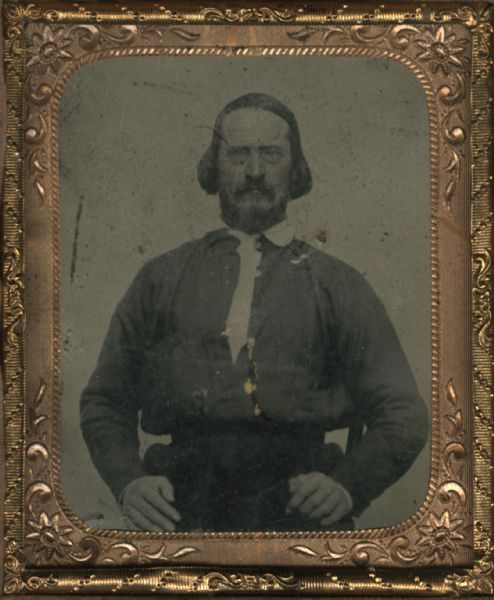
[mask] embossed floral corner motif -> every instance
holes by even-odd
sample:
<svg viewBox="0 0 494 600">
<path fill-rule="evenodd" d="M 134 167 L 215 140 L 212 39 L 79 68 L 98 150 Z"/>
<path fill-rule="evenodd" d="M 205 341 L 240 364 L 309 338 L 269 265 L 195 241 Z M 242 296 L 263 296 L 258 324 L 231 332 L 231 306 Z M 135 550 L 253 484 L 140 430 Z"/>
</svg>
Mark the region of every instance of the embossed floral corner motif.
<svg viewBox="0 0 494 600">
<path fill-rule="evenodd" d="M 41 74 L 45 74 L 48 70 L 55 74 L 58 71 L 63 61 L 71 60 L 72 55 L 67 49 L 73 42 L 71 37 L 66 36 L 66 28 L 62 27 L 52 27 L 48 25 L 43 25 L 38 32 L 34 32 L 31 37 L 30 43 L 27 48 L 27 57 L 26 66 L 28 69 L 33 68 Z"/>
<path fill-rule="evenodd" d="M 67 536 L 73 531 L 73 527 L 60 525 L 60 514 L 56 513 L 50 518 L 45 512 L 41 512 L 38 521 L 28 520 L 28 524 L 30 531 L 26 536 L 27 540 L 34 542 L 33 549 L 36 554 L 42 554 L 48 561 L 55 555 L 62 558 L 66 552 L 66 549 L 71 547 L 73 543 Z"/>
<path fill-rule="evenodd" d="M 467 39 L 459 39 L 454 33 L 446 34 L 445 27 L 442 25 L 434 31 L 426 31 L 421 39 L 416 40 L 416 45 L 423 50 L 416 55 L 416 59 L 421 62 L 429 62 L 432 74 L 434 74 L 440 70 L 447 77 L 454 68 L 461 70 L 465 69 L 469 61 L 466 55 L 466 49 Z"/>
<path fill-rule="evenodd" d="M 452 519 L 450 515 L 449 511 L 445 510 L 440 517 L 431 512 L 426 523 L 416 526 L 420 536 L 416 543 L 418 550 L 423 551 L 426 559 L 433 561 L 436 557 L 442 562 L 448 561 L 452 562 L 454 555 L 459 549 L 459 544 L 467 545 L 465 536 L 460 530 L 463 524 L 463 519 Z"/>
</svg>

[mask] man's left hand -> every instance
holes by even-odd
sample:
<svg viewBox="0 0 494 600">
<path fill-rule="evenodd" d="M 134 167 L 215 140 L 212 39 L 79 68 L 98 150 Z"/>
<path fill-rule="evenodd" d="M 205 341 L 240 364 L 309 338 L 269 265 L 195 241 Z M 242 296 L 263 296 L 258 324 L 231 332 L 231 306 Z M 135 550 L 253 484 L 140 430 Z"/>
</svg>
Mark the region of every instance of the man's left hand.
<svg viewBox="0 0 494 600">
<path fill-rule="evenodd" d="M 350 512 L 352 508 L 351 498 L 344 488 L 330 477 L 320 472 L 313 472 L 299 475 L 289 480 L 289 489 L 292 496 L 288 504 L 287 513 L 297 510 L 312 519 L 320 521 L 322 525 L 327 526 L 337 522 Z"/>
</svg>

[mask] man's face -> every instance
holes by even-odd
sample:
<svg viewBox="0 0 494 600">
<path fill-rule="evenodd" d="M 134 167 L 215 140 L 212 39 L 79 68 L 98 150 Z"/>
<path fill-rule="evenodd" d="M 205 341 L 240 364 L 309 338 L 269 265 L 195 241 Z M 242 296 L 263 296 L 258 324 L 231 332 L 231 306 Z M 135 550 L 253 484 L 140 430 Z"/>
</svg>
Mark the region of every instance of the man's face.
<svg viewBox="0 0 494 600">
<path fill-rule="evenodd" d="M 288 125 L 285 120 L 273 113 L 260 109 L 246 108 L 236 110 L 225 117 L 220 134 L 221 138 L 218 157 L 218 185 L 222 218 L 230 227 L 250 233 L 259 233 L 280 221 L 284 218 L 288 201 L 290 197 L 290 186 L 292 174 L 292 159 Z"/>
</svg>

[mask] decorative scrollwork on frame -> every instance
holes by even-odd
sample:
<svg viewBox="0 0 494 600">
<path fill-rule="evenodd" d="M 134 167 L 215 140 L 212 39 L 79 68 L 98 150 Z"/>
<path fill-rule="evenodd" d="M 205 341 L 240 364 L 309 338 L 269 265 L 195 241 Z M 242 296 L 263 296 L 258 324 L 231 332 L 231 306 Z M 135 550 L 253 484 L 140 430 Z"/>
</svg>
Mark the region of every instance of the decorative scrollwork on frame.
<svg viewBox="0 0 494 600">
<path fill-rule="evenodd" d="M 24 139 L 26 143 L 27 159 L 27 171 L 38 197 L 39 207 L 42 208 L 45 202 L 47 195 L 47 186 L 46 179 L 48 175 L 47 152 L 43 145 L 49 127 L 47 114 L 43 111 L 39 111 L 35 118 L 30 119 L 30 123 L 24 133 Z M 45 83 L 34 84 L 34 77 L 30 76 L 27 80 L 27 85 L 26 92 L 30 101 L 39 106 L 46 104 L 50 99 L 52 94 L 52 90 L 50 86 Z M 54 61 L 52 65 L 54 69 L 57 63 Z"/>
<path fill-rule="evenodd" d="M 6 246 L 4 250 L 4 280 L 6 287 L 7 301 L 4 310 L 4 326 L 6 330 L 7 341 L 11 352 L 18 348 L 20 337 L 24 329 L 25 319 L 24 301 L 23 297 L 24 291 L 22 259 L 20 249 L 16 247 Z"/>
<path fill-rule="evenodd" d="M 467 455 L 464 438 L 465 434 L 463 418 L 463 413 L 459 406 L 459 399 L 453 381 L 450 379 L 447 383 L 445 391 L 447 401 L 451 410 L 445 414 L 447 437 L 448 442 L 445 445 L 442 452 L 442 461 L 447 480 L 440 486 L 440 498 L 444 500 L 451 497 L 449 492 L 459 488 L 463 490 L 458 483 L 458 488 L 451 487 L 451 483 L 455 481 L 462 481 L 464 476 L 464 468 Z M 464 490 L 463 493 L 459 492 L 460 497 L 464 494 Z M 457 510 L 459 506 L 455 505 Z"/>
<path fill-rule="evenodd" d="M 390 553 L 379 543 L 370 541 L 368 542 L 359 542 L 355 544 L 350 548 L 341 547 L 341 544 L 328 542 L 325 543 L 323 552 L 319 552 L 309 546 L 301 545 L 290 546 L 290 550 L 300 555 L 318 559 L 323 563 L 331 564 L 337 566 L 350 560 L 353 565 L 361 567 L 366 567 L 373 558 L 378 565 L 380 559 L 389 559 Z"/>
<path fill-rule="evenodd" d="M 464 506 L 466 505 L 466 493 L 463 487 L 455 481 L 446 481 L 439 487 L 438 494 L 439 500 L 444 504 L 451 504 L 453 512 L 458 511 L 459 505 Z"/>
<path fill-rule="evenodd" d="M 166 32 L 162 27 L 152 26 L 151 25 L 145 27 L 142 31 L 142 37 L 147 40 L 156 39 L 160 42 L 164 41 L 168 35 L 177 37 L 188 42 L 197 42 L 201 38 L 201 34 L 183 28 L 175 27 L 166 28 Z"/>
<path fill-rule="evenodd" d="M 42 504 L 50 500 L 53 496 L 52 488 L 46 483 L 42 481 L 36 481 L 27 488 L 25 496 L 26 504 L 29 511 L 28 516 L 35 518 L 39 517 L 38 512 L 34 507 L 33 502 L 36 500 Z"/>
<path fill-rule="evenodd" d="M 473 300 L 473 317 L 474 325 L 479 345 L 485 350 L 491 349 L 492 341 L 492 333 L 491 329 L 492 321 L 491 296 L 490 288 L 491 278 L 492 259 L 490 250 L 485 249 L 474 253 L 473 259 L 474 273 Z"/>
<path fill-rule="evenodd" d="M 43 446 L 46 450 L 45 444 L 47 436 L 47 432 L 40 427 L 48 422 L 49 418 L 48 415 L 40 412 L 42 403 L 45 399 L 47 385 L 45 381 L 41 379 L 33 402 L 28 405 L 27 412 L 27 432 L 35 436 L 39 446 Z M 29 446 L 27 451 L 28 459 L 29 457 L 32 461 L 40 455 L 44 455 L 44 452 L 39 450 L 38 446 L 34 443 Z M 36 453 L 33 448 L 38 448 Z"/>
<path fill-rule="evenodd" d="M 8 24 L 7 31 L 7 38 L 12 42 L 12 53 L 17 54 L 22 53 L 20 42 L 23 32 L 23 23 L 30 21 L 45 20 L 52 21 L 57 19 L 58 11 L 51 9 L 45 9 L 33 4 L 25 5 L 18 5 L 8 3 L 5 7 L 5 16 Z"/>
<path fill-rule="evenodd" d="M 49 462 L 49 455 L 46 446 L 38 442 L 34 442 L 27 447 L 26 456 L 28 462 L 27 467 L 28 474 L 30 478 L 38 478 L 43 475 L 43 473 L 48 466 Z"/>
<path fill-rule="evenodd" d="M 96 559 L 98 558 L 101 553 L 102 549 L 101 543 L 94 537 L 89 535 L 83 537 L 79 542 L 76 549 L 69 553 L 69 557 L 77 564 L 93 564 Z"/>
<path fill-rule="evenodd" d="M 443 461 L 446 471 L 448 477 L 452 477 L 454 479 L 458 478 L 463 479 L 463 465 L 467 454 L 465 446 L 459 442 L 451 442 L 444 447 L 443 456 Z"/>
<path fill-rule="evenodd" d="M 447 208 L 452 211 L 452 203 L 462 172 L 461 168 L 462 160 L 462 152 L 461 148 L 465 142 L 466 134 L 461 113 L 457 108 L 452 108 L 444 115 L 441 125 L 441 129 L 444 140 L 446 142 L 445 149 L 447 160 L 444 170 L 448 176 L 448 180 L 444 192 L 444 202 Z M 445 85 L 440 88 L 440 98 L 442 102 L 452 104 L 454 98 L 461 98 L 457 91 L 462 88 L 459 84 L 456 92 L 451 92 L 448 86 Z M 462 80 L 457 74 L 457 79 Z"/>
<path fill-rule="evenodd" d="M 312 548 L 304 545 L 297 545 L 289 548 L 294 552 L 304 556 L 317 558 L 323 562 L 337 566 L 350 559 L 355 566 L 362 567 L 367 567 L 372 559 L 375 565 L 386 562 L 392 558 L 395 564 L 420 564 L 431 565 L 438 559 L 444 563 L 451 562 L 460 545 L 466 546 L 467 539 L 462 530 L 464 524 L 462 518 L 454 518 L 449 510 L 444 510 L 440 516 L 432 512 L 416 527 L 419 535 L 413 544 L 409 536 L 396 536 L 386 548 L 381 544 L 369 541 L 357 543 L 350 549 L 339 547 L 338 543 L 326 543 L 324 552 L 320 553 Z M 448 491 L 458 493 L 462 499 L 465 493 L 461 485 Z"/>
<path fill-rule="evenodd" d="M 39 78 L 36 73 L 32 73 L 26 77 L 26 92 L 30 102 L 37 106 L 41 106 L 46 104 L 50 101 L 52 94 L 52 88 L 45 83 L 39 82 Z"/>
<path fill-rule="evenodd" d="M 199 552 L 198 549 L 192 546 L 183 546 L 172 552 L 167 552 L 167 544 L 159 543 L 154 548 L 151 544 L 145 548 L 140 549 L 133 544 L 126 542 L 113 544 L 100 554 L 103 562 L 109 564 L 124 564 L 127 562 L 134 562 L 140 558 L 144 562 L 157 562 L 155 561 L 166 562 Z"/>
<path fill-rule="evenodd" d="M 481 558 L 476 561 L 473 568 L 465 570 L 464 573 L 455 573 L 446 577 L 445 582 L 453 593 L 457 595 L 463 595 L 478 594 L 490 596 L 494 593 L 494 547 L 489 536 L 485 534 L 481 540 Z"/>
<path fill-rule="evenodd" d="M 304 545 L 299 545 L 291 546 L 290 550 L 302 556 L 312 558 L 316 558 L 324 564 L 330 564 L 333 566 L 339 566 L 343 563 L 348 563 L 349 559 L 353 565 L 360 567 L 367 567 L 372 559 L 377 564 L 391 560 L 397 565 L 403 565 L 416 563 L 419 556 L 418 552 L 414 551 L 409 537 L 405 536 L 396 536 L 389 542 L 389 548 L 384 548 L 383 545 L 370 541 L 356 543 L 352 548 L 348 549 L 342 548 L 338 542 L 326 542 L 323 549 L 323 552 L 319 552 L 312 548 Z"/>
<path fill-rule="evenodd" d="M 123 543 L 115 543 L 104 549 L 100 541 L 92 536 L 85 536 L 78 543 L 76 551 L 69 552 L 69 556 L 75 561 L 80 564 L 93 564 L 97 558 L 101 558 L 103 563 L 116 566 L 141 559 L 143 563 L 159 563 L 169 562 L 199 552 L 198 549 L 192 546 L 182 546 L 175 550 L 171 551 L 167 550 L 167 544 L 158 542 L 149 544 L 141 548 L 127 542 Z"/>
<path fill-rule="evenodd" d="M 80 49 L 87 52 L 103 49 L 109 45 L 116 44 L 130 44 L 136 40 L 138 36 L 138 29 L 137 25 L 129 24 L 123 24 L 119 26 L 115 32 L 106 30 L 92 24 L 80 24 L 73 26 L 70 30 L 70 34 L 74 36 Z"/>
<path fill-rule="evenodd" d="M 199 590 L 218 591 L 222 590 L 239 591 L 293 591 L 299 588 L 299 581 L 293 575 L 283 576 L 267 573 L 260 575 L 254 574 L 252 575 L 243 573 L 235 574 L 227 574 L 219 572 L 211 572 L 205 575 L 197 577 L 192 586 L 192 590 Z"/>
<path fill-rule="evenodd" d="M 277 10 L 266 7 L 261 7 L 257 8 L 251 8 L 227 9 L 223 10 L 216 8 L 204 8 L 200 11 L 200 15 L 207 21 L 231 23 L 247 23 L 251 22 L 266 23 L 273 23 L 278 22 L 287 23 L 295 20 L 297 14 L 288 9 L 282 10 Z"/>
<path fill-rule="evenodd" d="M 43 590 L 56 588 L 57 584 L 57 579 L 52 575 L 42 577 L 31 575 L 26 577 L 22 566 L 18 558 L 19 550 L 16 546 L 15 542 L 7 539 L 5 545 L 4 576 L 3 591 L 5 595 L 18 594 L 24 592 L 34 592 Z"/>
<path fill-rule="evenodd" d="M 57 578 L 51 576 L 45 577 L 31 576 L 27 578 L 23 578 L 22 575 L 9 575 L 7 569 L 7 574 L 5 578 L 4 586 L 3 590 L 5 594 L 18 594 L 24 592 L 37 592 L 46 590 L 50 591 L 55 589 L 58 582 Z"/>
<path fill-rule="evenodd" d="M 441 103 L 449 107 L 457 104 L 465 98 L 465 77 L 454 71 L 452 80 L 438 89 L 438 97 Z"/>
<path fill-rule="evenodd" d="M 24 138 L 27 144 L 38 144 L 44 141 L 49 126 L 48 121 L 47 115 L 43 112 L 39 112 L 36 116 L 35 124 L 27 128 L 24 135 Z"/>
</svg>

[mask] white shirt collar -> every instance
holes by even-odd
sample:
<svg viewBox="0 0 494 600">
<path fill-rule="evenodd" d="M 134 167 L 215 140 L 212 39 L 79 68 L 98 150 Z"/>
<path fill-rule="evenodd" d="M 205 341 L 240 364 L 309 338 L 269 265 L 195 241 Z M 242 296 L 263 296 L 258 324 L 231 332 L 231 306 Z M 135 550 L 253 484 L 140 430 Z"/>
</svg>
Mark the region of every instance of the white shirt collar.
<svg viewBox="0 0 494 600">
<path fill-rule="evenodd" d="M 266 230 L 261 233 L 275 245 L 280 247 L 284 247 L 291 243 L 295 236 L 295 227 L 285 219 Z M 258 234 L 248 234 L 240 230 L 230 229 L 229 232 L 242 241 L 255 238 Z"/>
</svg>

